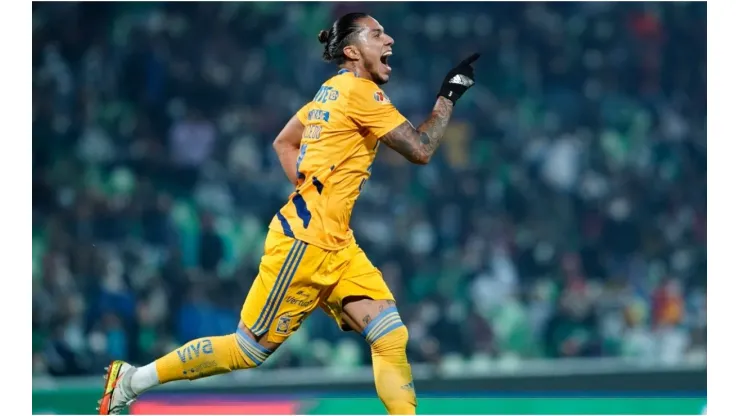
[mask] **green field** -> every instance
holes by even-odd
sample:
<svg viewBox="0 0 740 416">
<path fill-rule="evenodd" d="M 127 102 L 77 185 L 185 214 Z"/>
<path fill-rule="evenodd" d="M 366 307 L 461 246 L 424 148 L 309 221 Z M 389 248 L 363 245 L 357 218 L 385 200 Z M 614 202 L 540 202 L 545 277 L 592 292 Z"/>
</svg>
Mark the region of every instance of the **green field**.
<svg viewBox="0 0 740 416">
<path fill-rule="evenodd" d="M 706 402 L 706 398 L 600 398 L 596 397 L 580 398 L 508 398 L 502 397 L 490 398 L 420 397 L 418 407 L 418 414 L 631 414 L 654 414 L 695 415 L 700 414 Z M 134 414 L 289 414 L 324 414 L 328 415 L 347 414 L 385 414 L 383 406 L 376 398 L 356 397 L 301 396 L 297 397 L 277 396 L 253 396 L 245 394 L 213 394 L 190 393 L 154 394 L 142 398 L 133 409 Z M 33 414 L 94 414 L 95 404 L 100 394 L 99 390 L 78 389 L 74 390 L 33 390 Z"/>
</svg>

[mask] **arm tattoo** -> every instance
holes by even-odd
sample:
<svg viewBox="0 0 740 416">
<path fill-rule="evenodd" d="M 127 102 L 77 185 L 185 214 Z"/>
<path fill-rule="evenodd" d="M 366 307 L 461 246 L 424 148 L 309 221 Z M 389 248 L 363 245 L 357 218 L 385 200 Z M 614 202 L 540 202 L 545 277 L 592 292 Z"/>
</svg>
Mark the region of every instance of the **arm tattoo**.
<svg viewBox="0 0 740 416">
<path fill-rule="evenodd" d="M 383 136 L 380 140 L 413 163 L 422 164 L 428 163 L 431 157 L 440 145 L 443 136 L 452 113 L 453 106 L 451 101 L 443 97 L 439 97 L 429 118 L 416 129 L 408 122 L 405 123 Z"/>
</svg>

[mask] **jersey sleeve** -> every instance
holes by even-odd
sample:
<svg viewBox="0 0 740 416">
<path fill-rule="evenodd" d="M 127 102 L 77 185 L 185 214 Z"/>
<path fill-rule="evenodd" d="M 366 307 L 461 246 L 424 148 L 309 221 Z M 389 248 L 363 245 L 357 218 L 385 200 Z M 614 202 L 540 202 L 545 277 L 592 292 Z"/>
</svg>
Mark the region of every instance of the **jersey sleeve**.
<svg viewBox="0 0 740 416">
<path fill-rule="evenodd" d="M 295 115 L 304 127 L 308 124 L 308 115 L 309 107 L 311 104 L 311 102 L 309 102 L 303 106 Z"/>
<path fill-rule="evenodd" d="M 378 139 L 408 120 L 397 109 L 385 94 L 380 88 L 368 86 L 362 84 L 355 87 L 350 95 L 347 115 L 362 129 L 370 133 L 373 138 Z"/>
</svg>

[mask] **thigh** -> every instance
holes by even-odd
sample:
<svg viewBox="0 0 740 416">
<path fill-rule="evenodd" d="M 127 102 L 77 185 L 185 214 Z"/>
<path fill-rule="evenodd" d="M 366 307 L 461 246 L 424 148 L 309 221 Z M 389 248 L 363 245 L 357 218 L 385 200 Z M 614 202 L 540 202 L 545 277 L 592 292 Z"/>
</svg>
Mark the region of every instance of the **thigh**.
<svg viewBox="0 0 740 416">
<path fill-rule="evenodd" d="M 303 321 L 318 305 L 323 288 L 313 281 L 313 276 L 319 272 L 328 254 L 323 250 L 270 230 L 265 245 L 265 252 L 260 263 L 259 272 L 244 303 L 241 313 L 241 320 L 249 331 L 258 339 L 266 338 L 269 343 L 281 343 L 300 327 Z"/>
<path fill-rule="evenodd" d="M 321 306 L 327 313 L 335 319 L 342 330 L 348 331 L 353 330 L 361 332 L 367 324 L 384 310 L 395 305 L 395 299 L 383 278 L 382 273 L 376 268 L 359 247 L 355 246 L 351 254 L 351 258 L 335 285 L 328 289 Z"/>
<path fill-rule="evenodd" d="M 396 304 L 394 300 L 379 300 L 364 298 L 347 298 L 342 308 L 341 318 L 344 325 L 361 334 L 365 335 L 365 331 L 369 324 L 381 316 L 384 316 L 395 311 Z M 390 325 L 401 322 L 399 317 L 397 317 L 387 323 Z"/>
</svg>

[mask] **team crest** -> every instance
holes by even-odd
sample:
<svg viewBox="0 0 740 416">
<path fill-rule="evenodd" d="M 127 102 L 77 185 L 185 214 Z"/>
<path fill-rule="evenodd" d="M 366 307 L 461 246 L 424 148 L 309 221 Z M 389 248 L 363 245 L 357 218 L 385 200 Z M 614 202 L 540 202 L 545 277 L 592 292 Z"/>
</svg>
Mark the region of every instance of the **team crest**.
<svg viewBox="0 0 740 416">
<path fill-rule="evenodd" d="M 290 328 L 291 317 L 288 315 L 282 315 L 282 316 L 278 318 L 277 329 L 276 327 L 276 332 L 282 334 L 286 334 L 289 332 Z"/>
<path fill-rule="evenodd" d="M 382 91 L 376 91 L 374 94 L 374 99 L 378 102 L 382 103 L 383 104 L 390 103 L 390 100 L 386 94 Z"/>
</svg>

